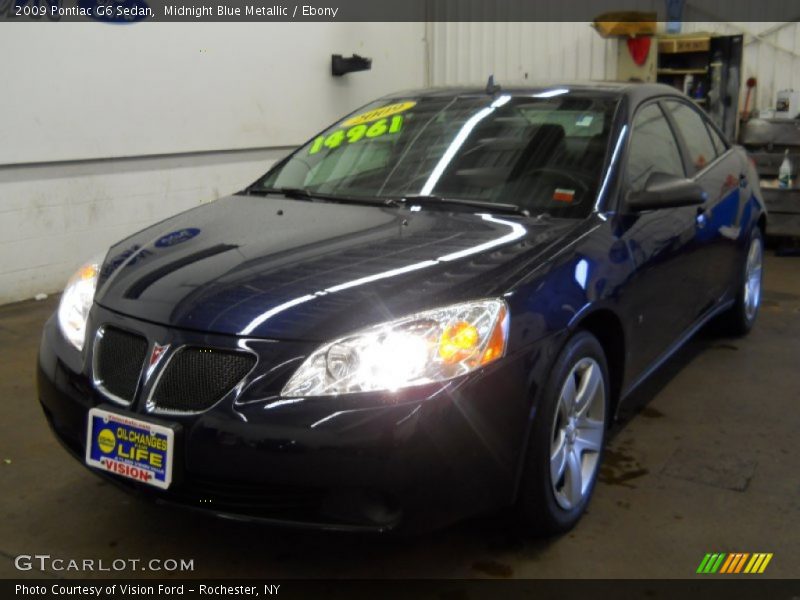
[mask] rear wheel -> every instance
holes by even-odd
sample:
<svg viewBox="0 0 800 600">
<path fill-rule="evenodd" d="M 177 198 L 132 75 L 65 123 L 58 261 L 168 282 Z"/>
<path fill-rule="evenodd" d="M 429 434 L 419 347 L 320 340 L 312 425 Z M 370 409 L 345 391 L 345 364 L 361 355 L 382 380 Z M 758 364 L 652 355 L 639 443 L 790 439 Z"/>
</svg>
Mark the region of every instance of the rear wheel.
<svg viewBox="0 0 800 600">
<path fill-rule="evenodd" d="M 763 238 L 759 227 L 754 227 L 751 233 L 750 239 L 741 270 L 741 281 L 735 302 L 732 308 L 721 317 L 722 333 L 739 336 L 747 334 L 752 328 L 756 320 L 761 300 L 763 264 Z"/>
<path fill-rule="evenodd" d="M 580 332 L 569 340 L 559 356 L 541 398 L 530 436 L 519 500 L 520 517 L 533 533 L 548 534 L 563 532 L 573 527 L 584 512 L 593 491 L 603 453 L 609 402 L 609 390 L 606 360 L 601 346 L 595 337 L 586 332 Z"/>
</svg>

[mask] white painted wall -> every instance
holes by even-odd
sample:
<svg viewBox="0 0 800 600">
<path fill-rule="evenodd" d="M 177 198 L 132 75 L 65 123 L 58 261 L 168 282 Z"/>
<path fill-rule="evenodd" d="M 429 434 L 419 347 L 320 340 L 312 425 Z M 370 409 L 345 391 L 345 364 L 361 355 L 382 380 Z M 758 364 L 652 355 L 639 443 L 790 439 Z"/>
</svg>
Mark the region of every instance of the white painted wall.
<svg viewBox="0 0 800 600">
<path fill-rule="evenodd" d="M 42 28 L 38 22 L 4 26 L 0 39 L 3 56 L 12 57 L 2 68 L 4 90 L 13 92 L 0 94 L 0 139 L 16 142 L 0 145 L 0 164 L 115 157 L 297 144 L 353 108 L 386 92 L 422 83 L 424 23 L 368 24 L 354 23 L 147 23 L 123 26 L 94 23 L 61 23 Z M 373 70 L 337 78 L 330 76 L 331 53 L 355 53 L 373 58 Z"/>
<path fill-rule="evenodd" d="M 62 23 L 41 27 L 37 24 L 17 24 L 2 27 L 0 54 L 9 58 L 0 69 L 0 303 L 29 298 L 39 292 L 56 292 L 81 262 L 118 240 L 158 220 L 239 189 L 251 182 L 281 155 L 345 113 L 385 93 L 425 85 L 424 23 L 310 23 L 306 24 L 220 23 L 140 24 L 126 27 L 94 23 Z M 373 58 L 373 70 L 335 78 L 330 75 L 330 55 L 354 53 Z"/>
<path fill-rule="evenodd" d="M 502 84 L 552 80 L 613 79 L 616 75 L 616 40 L 603 40 L 587 22 L 500 22 L 494 23 L 442 22 L 430 24 L 431 38 L 431 77 L 434 85 L 447 85 L 465 83 L 485 83 L 490 74 L 494 74 L 496 81 Z"/>
</svg>

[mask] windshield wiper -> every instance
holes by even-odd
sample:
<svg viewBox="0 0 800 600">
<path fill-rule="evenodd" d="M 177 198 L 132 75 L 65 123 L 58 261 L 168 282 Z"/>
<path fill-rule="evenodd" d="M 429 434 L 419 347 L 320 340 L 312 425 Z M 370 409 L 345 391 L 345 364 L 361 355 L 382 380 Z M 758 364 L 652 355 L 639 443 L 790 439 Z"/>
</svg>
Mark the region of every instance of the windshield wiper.
<svg viewBox="0 0 800 600">
<path fill-rule="evenodd" d="M 277 188 L 265 188 L 251 187 L 246 190 L 247 193 L 261 195 L 274 194 L 283 195 L 291 199 L 316 200 L 374 206 L 396 205 L 397 201 L 392 199 L 359 197 L 355 196 L 343 196 L 323 193 L 302 188 L 283 187 Z"/>
<path fill-rule="evenodd" d="M 313 200 L 315 196 L 308 190 L 300 188 L 287 187 L 273 188 L 251 187 L 246 190 L 248 194 L 264 195 L 271 194 L 276 194 L 283 195 L 289 198 L 296 199 L 302 199 Z"/>
<path fill-rule="evenodd" d="M 490 212 L 499 212 L 530 216 L 530 212 L 515 204 L 505 203 L 498 203 L 480 200 L 451 198 L 434 195 L 408 195 L 403 197 L 399 200 L 406 204 L 414 204 L 422 206 L 451 205 L 458 205 L 476 208 L 485 209 Z"/>
<path fill-rule="evenodd" d="M 450 198 L 433 195 L 409 195 L 397 198 L 393 197 L 378 197 L 374 199 L 349 196 L 341 196 L 322 193 L 302 188 L 285 187 L 275 188 L 262 188 L 253 187 L 246 189 L 247 193 L 260 195 L 275 194 L 282 195 L 289 198 L 307 200 L 311 201 L 316 200 L 377 206 L 423 205 L 427 206 L 446 205 L 456 205 L 482 209 L 492 212 L 500 212 L 530 216 L 529 212 L 514 204 L 497 203 L 479 200 Z"/>
</svg>

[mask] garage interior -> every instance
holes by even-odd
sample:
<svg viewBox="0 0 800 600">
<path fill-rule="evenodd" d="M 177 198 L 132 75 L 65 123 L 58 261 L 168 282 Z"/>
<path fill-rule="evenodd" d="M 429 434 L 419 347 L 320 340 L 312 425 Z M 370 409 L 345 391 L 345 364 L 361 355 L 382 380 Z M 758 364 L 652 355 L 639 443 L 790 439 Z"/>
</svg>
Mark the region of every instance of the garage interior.
<svg viewBox="0 0 800 600">
<path fill-rule="evenodd" d="M 685 22 L 676 38 L 657 37 L 643 61 L 621 32 L 600 32 L 588 23 L 426 23 L 158 24 L 119 29 L 92 23 L 53 28 L 43 35 L 34 23 L 6 28 L 0 41 L 0 49 L 26 48 L 5 71 L 8 93 L 0 95 L 0 138 L 15 142 L 0 145 L 0 458 L 3 484 L 0 577 L 62 577 L 70 574 L 15 570 L 13 557 L 34 552 L 112 560 L 119 555 L 191 557 L 202 577 L 441 578 L 672 578 L 692 576 L 704 554 L 721 550 L 775 553 L 765 577 L 798 577 L 800 494 L 796 452 L 800 318 L 800 195 L 794 197 L 800 144 L 797 132 L 800 82 L 800 24 Z M 770 238 L 760 318 L 752 334 L 742 339 L 722 338 L 706 327 L 639 389 L 613 432 L 592 504 L 577 528 L 561 538 L 534 541 L 510 532 L 503 515 L 487 515 L 420 538 L 402 539 L 263 528 L 146 504 L 94 477 L 58 446 L 41 412 L 33 379 L 42 326 L 58 305 L 58 292 L 81 261 L 151 223 L 243 188 L 287 152 L 342 115 L 390 91 L 485 81 L 491 73 L 497 82 L 594 79 L 657 80 L 681 86 L 701 104 L 714 102 L 698 82 L 712 67 L 691 61 L 664 63 L 664 40 L 706 40 L 705 53 L 722 37 L 739 40 L 732 134 L 754 154 L 771 211 L 767 228 Z M 371 69 L 332 77 L 331 55 L 371 57 Z M 778 174 L 786 157 L 792 165 L 789 189 L 779 188 Z M 70 60 L 50 60 L 54 47 Z"/>
</svg>

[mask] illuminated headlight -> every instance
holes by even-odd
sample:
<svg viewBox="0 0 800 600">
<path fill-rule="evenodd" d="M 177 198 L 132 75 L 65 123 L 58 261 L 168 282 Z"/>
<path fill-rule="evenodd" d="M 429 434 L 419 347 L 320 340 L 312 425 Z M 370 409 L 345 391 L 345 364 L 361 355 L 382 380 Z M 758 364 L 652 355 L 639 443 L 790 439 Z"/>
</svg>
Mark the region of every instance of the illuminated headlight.
<svg viewBox="0 0 800 600">
<path fill-rule="evenodd" d="M 58 311 L 58 321 L 60 329 L 65 338 L 78 350 L 82 350 L 84 345 L 88 315 L 90 309 L 92 305 L 100 269 L 102 262 L 102 256 L 82 266 L 69 280 L 62 295 Z"/>
<path fill-rule="evenodd" d="M 304 397 L 380 391 L 393 391 L 406 387 L 448 380 L 470 372 L 501 358 L 505 353 L 508 335 L 508 310 L 504 301 L 499 299 L 489 299 L 444 307 L 415 314 L 366 329 L 322 346 L 310 355 L 281 391 L 283 397 Z"/>
</svg>

